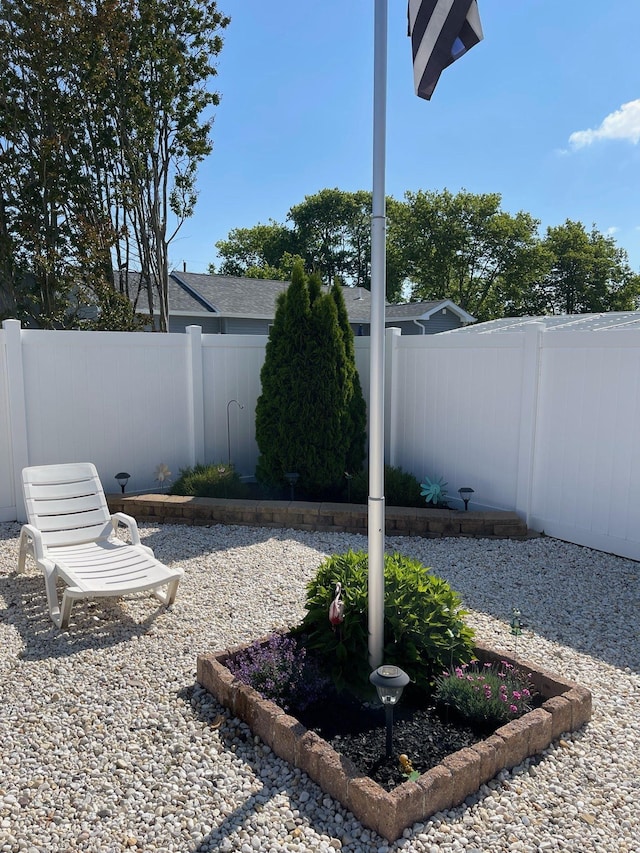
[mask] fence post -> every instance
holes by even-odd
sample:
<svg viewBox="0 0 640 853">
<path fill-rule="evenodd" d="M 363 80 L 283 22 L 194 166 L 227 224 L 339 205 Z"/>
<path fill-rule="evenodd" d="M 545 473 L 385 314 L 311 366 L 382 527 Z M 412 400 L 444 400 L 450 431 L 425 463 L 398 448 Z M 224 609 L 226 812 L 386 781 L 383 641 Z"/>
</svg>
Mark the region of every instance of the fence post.
<svg viewBox="0 0 640 853">
<path fill-rule="evenodd" d="M 11 463 L 13 467 L 12 478 L 17 517 L 17 521 L 27 521 L 22 490 L 22 469 L 29 465 L 25 392 L 21 334 L 22 334 L 20 321 L 13 319 L 3 320 L 3 328 L 6 334 L 6 359 L 10 433 Z"/>
<path fill-rule="evenodd" d="M 188 351 L 188 358 L 189 402 L 190 406 L 189 417 L 189 436 L 191 467 L 204 461 L 204 397 L 202 347 L 202 328 L 197 325 L 186 326 L 186 336 Z"/>
<path fill-rule="evenodd" d="M 532 498 L 537 422 L 539 415 L 538 408 L 540 376 L 541 350 L 543 346 L 543 335 L 545 331 L 545 324 L 538 322 L 526 323 L 523 348 L 523 363 L 519 434 L 519 447 L 516 498 L 516 511 L 523 516 L 529 528 L 532 512 Z"/>
<path fill-rule="evenodd" d="M 388 327 L 385 331 L 385 405 L 384 418 L 386 429 L 384 448 L 385 452 L 385 461 L 388 466 L 396 466 L 396 444 L 398 414 L 397 349 L 401 334 L 401 329 L 396 327 Z"/>
</svg>

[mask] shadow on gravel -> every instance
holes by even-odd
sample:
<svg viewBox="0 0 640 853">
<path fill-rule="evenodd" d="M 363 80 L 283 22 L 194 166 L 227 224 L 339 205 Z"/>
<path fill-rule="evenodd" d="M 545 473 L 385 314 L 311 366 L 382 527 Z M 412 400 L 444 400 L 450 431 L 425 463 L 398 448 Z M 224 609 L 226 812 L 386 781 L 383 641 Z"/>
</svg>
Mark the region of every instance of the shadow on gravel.
<svg viewBox="0 0 640 853">
<path fill-rule="evenodd" d="M 21 636 L 24 647 L 20 655 L 21 660 L 41 660 L 67 657 L 87 649 L 104 648 L 118 645 L 129 640 L 134 636 L 144 635 L 150 628 L 157 614 L 163 609 L 160 605 L 143 621 L 134 621 L 122 608 L 117 599 L 98 599 L 94 602 L 90 600 L 78 602 L 72 610 L 72 625 L 70 631 L 62 631 L 54 625 L 49 616 L 43 577 L 26 574 L 0 575 L 0 598 L 4 603 L 4 607 L 0 608 L 0 620 L 8 625 L 12 625 Z"/>
</svg>

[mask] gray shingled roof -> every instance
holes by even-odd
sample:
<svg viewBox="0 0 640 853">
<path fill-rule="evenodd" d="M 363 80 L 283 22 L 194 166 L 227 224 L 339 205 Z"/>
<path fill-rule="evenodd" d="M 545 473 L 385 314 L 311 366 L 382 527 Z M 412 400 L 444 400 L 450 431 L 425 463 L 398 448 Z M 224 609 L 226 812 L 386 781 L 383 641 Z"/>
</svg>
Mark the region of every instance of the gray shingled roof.
<svg viewBox="0 0 640 853">
<path fill-rule="evenodd" d="M 174 286 L 170 288 L 169 302 L 171 311 L 200 312 L 204 311 L 221 316 L 244 317 L 270 319 L 274 317 L 277 295 L 288 288 L 290 282 L 264 279 L 254 279 L 236 276 L 212 275 L 173 271 L 170 276 Z M 370 317 L 370 293 L 362 288 L 343 287 L 342 290 L 350 322 L 368 322 Z M 199 294 L 201 301 L 196 300 Z"/>
<path fill-rule="evenodd" d="M 201 314 L 212 314 L 222 317 L 238 317 L 260 319 L 270 319 L 274 318 L 277 295 L 288 288 L 290 282 L 264 279 L 254 279 L 237 276 L 217 275 L 172 271 L 169 276 L 168 289 L 170 314 L 196 315 Z M 386 304 L 386 322 L 393 322 L 427 317 L 444 307 L 449 308 L 460 315 L 462 322 L 471 322 L 475 319 L 448 300 L 397 304 Z M 343 287 L 342 292 L 350 323 L 369 323 L 371 312 L 371 293 L 362 287 Z M 146 293 L 139 296 L 138 309 L 144 312 L 147 308 Z M 129 272 L 129 278 L 134 292 L 139 273 Z"/>
<path fill-rule="evenodd" d="M 447 308 L 460 316 L 461 321 L 469 323 L 474 322 L 475 318 L 448 299 L 443 300 L 407 303 L 403 304 L 392 304 L 387 307 L 386 316 L 386 320 L 404 320 L 418 318 L 428 319 L 428 317 L 440 310 Z"/>
</svg>

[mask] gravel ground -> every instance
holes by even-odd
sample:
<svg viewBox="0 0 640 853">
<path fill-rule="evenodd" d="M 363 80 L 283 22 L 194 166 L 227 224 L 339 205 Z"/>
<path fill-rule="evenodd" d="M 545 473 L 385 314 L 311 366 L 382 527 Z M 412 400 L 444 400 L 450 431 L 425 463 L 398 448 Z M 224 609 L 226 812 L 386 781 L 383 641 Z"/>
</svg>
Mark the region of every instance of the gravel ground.
<svg viewBox="0 0 640 853">
<path fill-rule="evenodd" d="M 142 526 L 141 535 L 163 561 L 184 567 L 185 575 L 172 612 L 158 611 L 151 596 L 75 604 L 69 632 L 59 632 L 48 619 L 43 580 L 31 562 L 26 575 L 16 576 L 18 524 L 0 524 L 0 665 L 2 696 L 0 703 L 0 851 L 85 851 L 108 853 L 131 850 L 183 853 L 190 851 L 322 851 L 448 853 L 490 851 L 552 851 L 640 853 L 640 647 L 638 627 L 640 568 L 637 563 L 546 538 L 521 541 L 388 539 L 387 547 L 421 559 L 460 591 L 479 639 L 513 652 L 515 640 L 509 629 L 512 608 L 518 607 L 528 627 L 518 641 L 517 653 L 588 687 L 593 692 L 594 716 L 588 727 L 553 744 L 542 756 L 501 774 L 465 804 L 409 828 L 393 845 L 368 830 L 305 776 L 273 755 L 195 683 L 196 654 L 252 639 L 272 629 L 294 623 L 302 616 L 305 584 L 326 554 L 366 548 L 366 537 L 244 527 Z"/>
</svg>

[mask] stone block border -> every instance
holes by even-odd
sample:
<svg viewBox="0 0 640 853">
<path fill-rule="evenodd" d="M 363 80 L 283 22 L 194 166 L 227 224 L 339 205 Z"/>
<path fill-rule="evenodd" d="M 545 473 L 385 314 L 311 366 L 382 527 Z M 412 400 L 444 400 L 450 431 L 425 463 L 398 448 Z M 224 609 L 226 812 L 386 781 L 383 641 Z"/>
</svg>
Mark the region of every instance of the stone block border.
<svg viewBox="0 0 640 853">
<path fill-rule="evenodd" d="M 510 769 L 531 756 L 540 753 L 563 733 L 578 730 L 591 719 L 592 707 L 591 693 L 579 685 L 539 668 L 535 665 L 479 643 L 474 652 L 481 662 L 506 660 L 531 673 L 532 681 L 544 700 L 542 706 L 499 728 L 495 733 L 474 745 L 447 756 L 440 764 L 423 774 L 415 781 L 407 781 L 389 792 L 361 772 L 351 761 L 334 750 L 327 742 L 271 701 L 265 700 L 252 688 L 236 679 L 225 666 L 225 660 L 247 646 L 240 646 L 197 656 L 197 681 L 224 706 L 241 719 L 280 757 L 305 772 L 327 793 L 347 808 L 366 826 L 392 842 L 399 838 L 405 828 L 438 812 L 457 806 L 503 769 Z"/>
<path fill-rule="evenodd" d="M 111 512 L 121 511 L 133 515 L 139 522 L 197 525 L 232 524 L 331 532 L 367 533 L 368 513 L 366 506 L 357 504 L 304 502 L 300 501 L 267 501 L 186 497 L 161 494 L 134 495 L 110 494 L 107 499 Z M 396 536 L 404 535 L 434 538 L 456 536 L 479 538 L 510 538 L 523 539 L 530 535 L 525 523 L 515 512 L 493 511 L 489 512 L 397 507 L 386 507 L 385 514 L 386 534 Z"/>
</svg>

